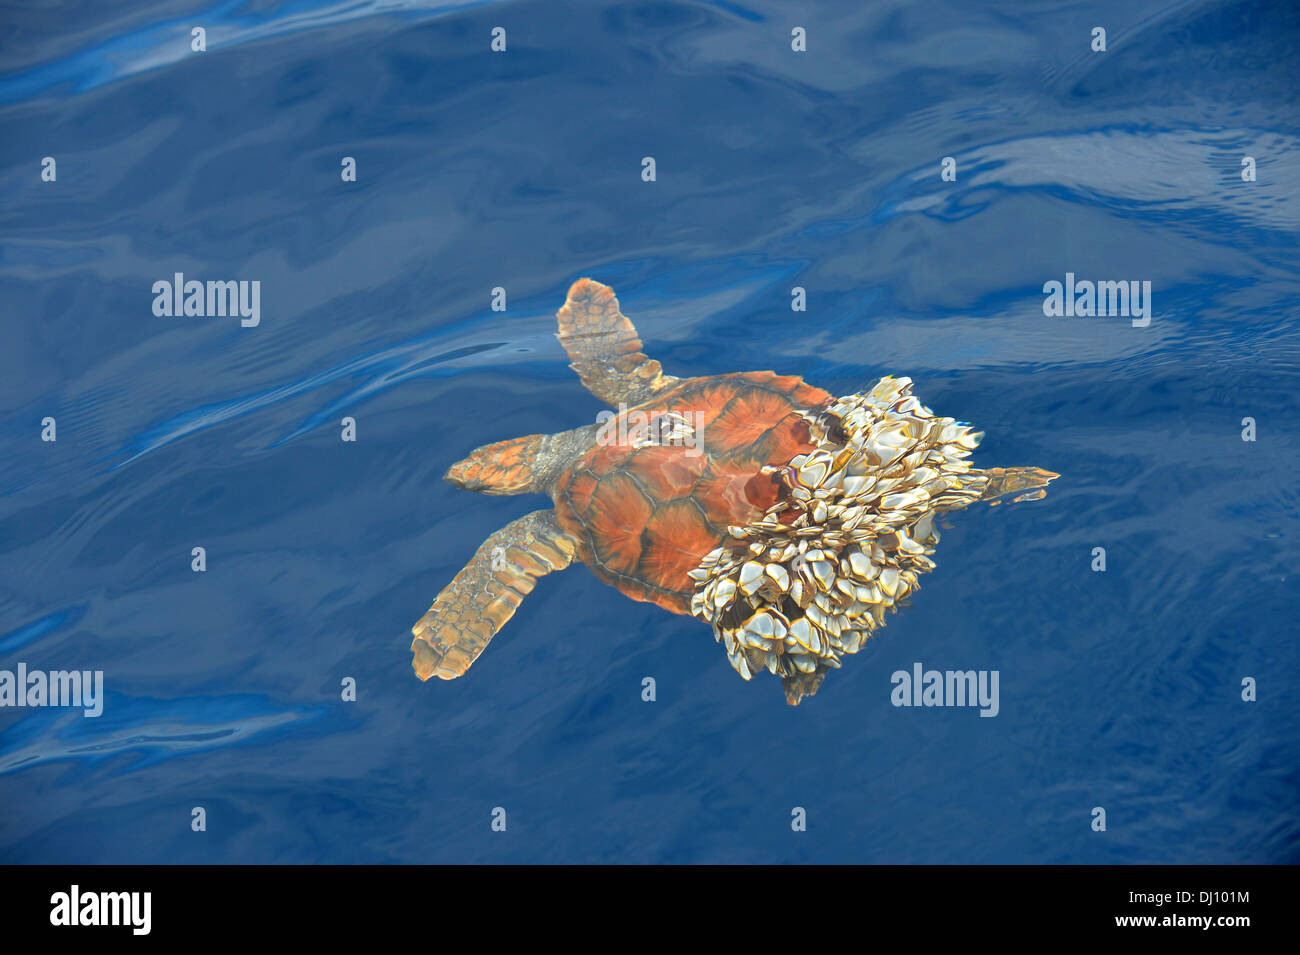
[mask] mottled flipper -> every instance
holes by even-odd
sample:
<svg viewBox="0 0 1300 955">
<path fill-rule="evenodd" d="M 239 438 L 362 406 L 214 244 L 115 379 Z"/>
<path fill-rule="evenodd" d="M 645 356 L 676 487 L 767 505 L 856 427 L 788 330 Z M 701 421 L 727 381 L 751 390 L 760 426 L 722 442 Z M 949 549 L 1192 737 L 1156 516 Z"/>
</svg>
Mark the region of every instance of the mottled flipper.
<svg viewBox="0 0 1300 955">
<path fill-rule="evenodd" d="M 992 506 L 996 506 L 1006 500 L 1011 503 L 1041 499 L 1046 496 L 1046 488 L 1049 483 L 1061 475 L 1044 469 L 1034 467 L 994 468 L 981 472 L 989 480 L 979 500 L 987 502 Z"/>
<path fill-rule="evenodd" d="M 559 329 L 557 336 L 571 359 L 571 367 L 594 395 L 613 408 L 622 402 L 631 407 L 648 400 L 657 392 L 677 382 L 679 378 L 663 374 L 660 363 L 642 353 L 642 343 L 632 322 L 621 313 L 618 301 L 609 287 L 584 277 L 574 283 L 569 291 L 566 303 L 557 314 Z"/>
<path fill-rule="evenodd" d="M 438 596 L 432 606 L 413 627 L 413 668 L 422 681 L 434 676 L 447 680 L 462 676 L 535 586 L 536 578 L 568 566 L 574 557 L 575 542 L 558 525 L 553 510 L 539 510 L 516 520 L 489 536 L 466 566 Z"/>
<path fill-rule="evenodd" d="M 787 703 L 793 706 L 797 706 L 803 698 L 813 696 L 821 686 L 828 668 L 819 666 L 815 672 L 811 673 L 800 672 L 790 676 L 783 676 L 782 681 L 786 697 Z"/>
</svg>

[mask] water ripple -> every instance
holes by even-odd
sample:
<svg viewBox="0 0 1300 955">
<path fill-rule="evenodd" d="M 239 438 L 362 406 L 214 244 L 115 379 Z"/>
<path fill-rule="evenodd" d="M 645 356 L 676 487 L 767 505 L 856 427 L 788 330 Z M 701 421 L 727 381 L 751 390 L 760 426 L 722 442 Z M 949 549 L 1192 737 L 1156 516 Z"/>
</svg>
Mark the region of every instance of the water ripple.
<svg viewBox="0 0 1300 955">
<path fill-rule="evenodd" d="M 203 11 L 119 35 L 59 60 L 0 78 L 0 104 L 29 100 L 44 92 L 63 86 L 66 96 L 73 96 L 136 75 L 169 66 L 192 56 L 190 30 L 199 26 L 205 28 L 207 51 L 213 53 L 264 40 L 381 16 L 397 16 L 409 22 L 430 19 L 501 0 L 349 0 L 339 3 L 298 2 L 285 4 L 273 14 L 237 13 L 249 6 L 241 0 L 229 0 Z"/>
</svg>

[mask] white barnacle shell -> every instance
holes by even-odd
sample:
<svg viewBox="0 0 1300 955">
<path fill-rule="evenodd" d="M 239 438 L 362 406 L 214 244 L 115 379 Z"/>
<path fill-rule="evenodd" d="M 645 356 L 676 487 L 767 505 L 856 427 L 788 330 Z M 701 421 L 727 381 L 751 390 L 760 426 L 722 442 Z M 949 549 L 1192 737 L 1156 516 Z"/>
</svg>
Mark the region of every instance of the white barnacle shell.
<svg viewBox="0 0 1300 955">
<path fill-rule="evenodd" d="M 762 586 L 764 566 L 756 561 L 747 561 L 741 566 L 739 574 L 739 591 L 747 596 L 751 595 Z"/>
<path fill-rule="evenodd" d="M 789 590 L 789 594 L 796 604 L 803 606 L 805 605 L 805 590 L 803 582 L 797 578 L 793 578 Z"/>
<path fill-rule="evenodd" d="M 828 560 L 809 560 L 808 566 L 819 587 L 823 591 L 829 590 L 833 584 L 835 576 L 834 565 Z"/>
<path fill-rule="evenodd" d="M 799 655 L 792 655 L 790 658 L 795 668 L 802 672 L 808 673 L 812 673 L 816 671 L 816 662 L 810 656 L 801 654 Z"/>
<path fill-rule="evenodd" d="M 873 575 L 873 566 L 869 558 L 861 550 L 855 549 L 847 555 L 847 561 L 849 565 L 849 572 L 856 577 L 868 581 Z"/>
<path fill-rule="evenodd" d="M 812 638 L 812 627 L 807 617 L 802 617 L 796 620 L 792 621 L 788 629 L 786 640 L 787 645 L 802 647 L 806 650 L 810 649 Z"/>
<path fill-rule="evenodd" d="M 889 566 L 881 570 L 879 584 L 884 593 L 892 598 L 898 593 L 899 573 L 897 567 Z"/>
<path fill-rule="evenodd" d="M 739 648 L 734 651 L 728 651 L 728 658 L 734 669 L 739 673 L 741 677 L 747 681 L 751 679 L 752 673 L 748 665 L 748 661 L 744 653 Z"/>
</svg>

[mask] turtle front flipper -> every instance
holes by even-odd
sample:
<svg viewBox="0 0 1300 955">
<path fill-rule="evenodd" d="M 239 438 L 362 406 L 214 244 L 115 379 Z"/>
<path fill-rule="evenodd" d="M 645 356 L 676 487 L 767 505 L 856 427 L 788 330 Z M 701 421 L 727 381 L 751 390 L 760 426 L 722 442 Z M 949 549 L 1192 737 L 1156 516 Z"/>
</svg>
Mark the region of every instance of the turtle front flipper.
<svg viewBox="0 0 1300 955">
<path fill-rule="evenodd" d="M 448 681 L 464 674 L 498 631 L 509 620 L 540 577 L 571 564 L 577 543 L 560 528 L 551 509 L 537 511 L 518 519 L 489 536 L 470 561 L 446 587 L 412 629 L 413 669 L 422 681 L 435 675 Z"/>
<path fill-rule="evenodd" d="M 643 403 L 660 391 L 679 381 L 676 377 L 662 374 L 661 364 L 642 353 L 642 343 L 632 322 L 621 313 L 619 302 L 609 287 L 585 277 L 571 286 L 565 304 L 557 314 L 559 330 L 557 336 L 571 359 L 571 367 L 594 395 L 613 408 L 623 403 L 630 407 Z"/>
</svg>

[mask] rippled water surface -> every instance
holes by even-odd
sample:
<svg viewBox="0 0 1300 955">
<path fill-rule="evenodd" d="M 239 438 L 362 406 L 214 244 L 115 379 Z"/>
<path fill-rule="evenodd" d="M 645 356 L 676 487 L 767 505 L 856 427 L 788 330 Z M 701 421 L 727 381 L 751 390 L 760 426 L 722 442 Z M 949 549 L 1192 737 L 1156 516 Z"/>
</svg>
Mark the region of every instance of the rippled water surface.
<svg viewBox="0 0 1300 955">
<path fill-rule="evenodd" d="M 11 5 L 0 16 L 0 668 L 103 670 L 104 715 L 56 709 L 0 709 L 0 860 L 25 862 L 816 861 L 935 862 L 1297 862 L 1297 439 L 1300 14 L 1287 2 L 929 3 L 179 3 Z M 702 623 L 629 601 L 580 566 L 544 579 L 464 680 L 422 684 L 410 674 L 409 627 L 489 532 L 547 501 L 470 495 L 440 481 L 445 468 L 480 443 L 590 423 L 603 406 L 582 388 L 553 336 L 556 307 L 582 274 L 613 285 L 653 355 L 678 376 L 773 368 L 842 395 L 889 373 L 911 376 L 926 404 L 987 431 L 977 464 L 1044 466 L 1062 474 L 1044 501 L 956 514 L 914 602 L 797 710 L 770 677 L 739 680 Z M 924 667 L 1000 671 L 1000 712 L 891 706 L 891 673 Z M 261 281 L 261 320 L 155 317 L 151 287 L 174 275 Z M 1042 286 L 1066 276 L 1152 283 L 1153 320 L 1045 317 Z M 356 157 L 358 181 L 341 182 L 341 157 Z M 207 548 L 207 572 L 190 571 L 193 547 Z M 807 312 L 791 312 L 792 287 L 807 289 Z M 492 808 L 507 809 L 507 832 L 490 831 Z M 495 26 L 507 29 L 507 52 L 488 49 Z M 807 810 L 807 832 L 791 832 L 792 807 Z M 194 26 L 207 29 L 207 52 L 190 51 Z M 791 51 L 793 27 L 807 29 L 807 53 Z M 1107 28 L 1107 52 L 1089 49 L 1096 25 Z M 193 807 L 205 807 L 207 832 L 190 831 Z M 56 158 L 57 181 L 40 181 L 44 156 Z M 349 415 L 359 440 L 339 440 Z"/>
</svg>

